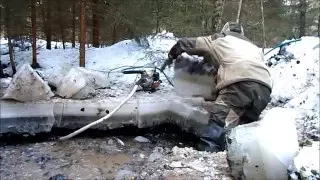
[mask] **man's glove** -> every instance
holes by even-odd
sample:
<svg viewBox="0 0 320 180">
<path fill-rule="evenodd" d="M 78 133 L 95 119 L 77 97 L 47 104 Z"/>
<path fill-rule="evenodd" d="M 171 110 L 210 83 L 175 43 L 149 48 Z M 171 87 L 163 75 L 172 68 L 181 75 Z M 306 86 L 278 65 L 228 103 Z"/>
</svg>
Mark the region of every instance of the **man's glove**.
<svg viewBox="0 0 320 180">
<path fill-rule="evenodd" d="M 193 49 L 195 48 L 196 40 L 196 38 L 185 38 L 178 40 L 178 41 L 171 49 L 168 54 L 168 57 L 170 61 L 176 60 L 178 56 L 185 52 L 188 53 Z"/>
<path fill-rule="evenodd" d="M 180 39 L 171 49 L 168 54 L 169 61 L 170 59 L 171 61 L 175 59 L 184 52 L 186 52 L 182 49 Z"/>
</svg>

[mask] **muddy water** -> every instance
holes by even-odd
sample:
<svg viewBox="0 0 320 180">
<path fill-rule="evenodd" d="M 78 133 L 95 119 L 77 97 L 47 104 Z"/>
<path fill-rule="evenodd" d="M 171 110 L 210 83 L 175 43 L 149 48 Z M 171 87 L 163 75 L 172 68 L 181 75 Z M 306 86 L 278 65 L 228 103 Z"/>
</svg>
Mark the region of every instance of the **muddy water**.
<svg viewBox="0 0 320 180">
<path fill-rule="evenodd" d="M 159 133 L 159 129 L 155 132 L 151 132 L 140 134 L 152 141 L 148 143 L 135 142 L 134 138 L 139 134 L 122 136 L 118 135 L 111 135 L 104 136 L 99 131 L 99 137 L 91 135 L 93 134 L 81 136 L 62 142 L 55 141 L 51 136 L 38 139 L 31 138 L 32 140 L 21 138 L 18 140 L 9 137 L 3 138 L 7 141 L 3 141 L 0 150 L 0 180 L 6 179 L 10 180 L 25 179 L 54 179 L 58 180 L 69 179 L 122 179 L 123 174 L 129 173 L 129 176 L 136 177 L 141 174 L 149 167 L 148 172 L 161 171 L 161 168 L 155 166 L 152 170 L 148 163 L 157 164 L 150 161 L 149 157 L 153 153 L 155 148 L 160 149 L 163 156 L 169 153 L 173 146 L 192 146 L 192 139 L 188 136 L 170 132 Z M 165 176 L 159 179 L 166 179 Z M 146 175 L 144 179 L 148 179 Z"/>
</svg>

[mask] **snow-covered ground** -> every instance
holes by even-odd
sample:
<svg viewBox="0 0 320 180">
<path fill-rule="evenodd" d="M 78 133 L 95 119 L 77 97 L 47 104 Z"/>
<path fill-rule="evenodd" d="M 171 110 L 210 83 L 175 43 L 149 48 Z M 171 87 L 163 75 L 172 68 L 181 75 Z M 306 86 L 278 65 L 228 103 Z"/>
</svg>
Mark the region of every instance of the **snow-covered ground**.
<svg viewBox="0 0 320 180">
<path fill-rule="evenodd" d="M 120 71 L 131 66 L 160 67 L 162 62 L 166 59 L 168 50 L 175 44 L 176 40 L 172 33 L 163 32 L 163 33 L 156 36 L 150 36 L 145 39 L 145 42 L 139 42 L 135 40 L 125 40 L 105 48 L 90 48 L 86 47 L 86 68 L 103 72 L 109 75 L 110 77 L 111 84 L 118 84 L 117 89 L 121 90 L 125 90 L 133 84 L 136 77 L 136 75 L 123 75 Z M 38 62 L 42 68 L 36 70 L 46 78 L 44 79 L 61 74 L 64 75 L 70 70 L 70 68 L 79 66 L 79 48 L 70 49 L 58 49 L 48 50 L 41 47 L 37 52 Z M 21 51 L 15 53 L 15 61 L 18 68 L 25 63 L 31 64 L 32 58 L 32 51 Z M 2 55 L 1 58 L 2 63 L 9 63 L 9 55 Z M 11 68 L 6 68 L 4 73 L 12 74 Z M 172 76 L 173 71 L 167 70 L 168 75 Z M 164 85 L 167 85 L 166 80 L 163 76 Z M 41 39 L 38 42 L 44 43 Z"/>
<path fill-rule="evenodd" d="M 279 49 L 272 50 L 265 58 L 266 63 L 271 62 L 270 71 L 274 80 L 272 96 L 272 101 L 268 109 L 275 107 L 280 107 L 289 108 L 297 112 L 296 122 L 300 142 L 304 142 L 307 140 L 320 141 L 319 118 L 319 37 L 302 37 L 301 41 L 291 43 L 287 49 L 290 52 L 294 55 L 293 59 L 287 61 L 283 59 L 277 60 L 271 57 L 278 52 Z M 114 88 L 121 94 L 127 93 L 130 89 L 137 75 L 124 75 L 120 73 L 121 69 L 125 68 L 129 66 L 160 67 L 162 61 L 166 59 L 168 52 L 177 40 L 172 33 L 164 32 L 155 36 L 150 36 L 144 41 L 143 45 L 134 40 L 125 40 L 108 47 L 102 48 L 86 48 L 86 68 L 103 72 L 109 75 L 109 79 Z M 58 74 L 66 74 L 70 68 L 79 66 L 79 49 L 75 48 L 47 50 L 43 48 L 39 48 L 37 57 L 41 68 L 37 70 L 47 79 Z M 18 68 L 25 63 L 31 64 L 32 59 L 32 55 L 31 51 L 15 52 L 15 61 Z M 2 63 L 9 63 L 9 55 L 2 55 L 1 58 Z M 170 86 L 162 75 L 161 79 L 164 81 L 162 88 L 169 89 Z M 319 163 L 312 164 L 310 169 L 319 169 Z M 173 74 L 172 68 L 165 71 L 171 78 Z M 4 70 L 11 75 L 11 68 L 9 67 Z M 45 41 L 39 40 L 39 43 L 44 45 Z M 312 147 L 317 149 L 311 152 L 319 152 L 316 146 Z M 281 122 L 281 112 L 278 117 Z M 302 153 L 302 156 L 309 153 Z M 115 68 L 122 67 L 118 69 Z"/>
<path fill-rule="evenodd" d="M 302 133 L 298 136 L 301 138 L 311 138 L 319 140 L 319 67 L 319 46 L 319 38 L 315 37 L 304 37 L 299 41 L 291 44 L 286 50 L 294 55 L 294 59 L 286 61 L 285 59 L 275 60 L 275 58 L 269 59 L 270 56 L 277 53 L 278 49 L 276 49 L 267 56 L 265 60 L 273 62 L 273 65 L 269 68 L 274 80 L 274 85 L 272 95 L 272 99 L 271 106 L 279 106 L 287 108 L 291 108 L 298 111 L 297 121 L 299 133 Z"/>
</svg>

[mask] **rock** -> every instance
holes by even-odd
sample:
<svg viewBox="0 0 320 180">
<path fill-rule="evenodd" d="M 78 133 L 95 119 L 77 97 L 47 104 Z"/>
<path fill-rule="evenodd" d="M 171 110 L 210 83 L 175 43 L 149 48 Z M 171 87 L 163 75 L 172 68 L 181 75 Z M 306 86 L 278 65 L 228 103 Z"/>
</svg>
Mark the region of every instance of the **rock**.
<svg viewBox="0 0 320 180">
<path fill-rule="evenodd" d="M 6 77 L 8 78 L 1 78 L 0 81 L 0 88 L 7 88 L 10 84 L 12 80 L 12 78 L 10 77 Z"/>
<path fill-rule="evenodd" d="M 173 168 L 176 168 L 183 167 L 182 164 L 182 162 L 180 161 L 173 161 L 169 166 Z"/>
<path fill-rule="evenodd" d="M 149 162 L 154 162 L 159 159 L 161 159 L 165 156 L 164 155 L 158 152 L 154 152 L 151 154 L 150 155 L 148 159 Z"/>
<path fill-rule="evenodd" d="M 148 174 L 147 172 L 143 171 L 140 175 L 140 176 L 143 180 Z"/>
<path fill-rule="evenodd" d="M 43 165 L 52 159 L 50 156 L 46 155 L 42 155 L 38 157 L 35 159 L 35 162 L 39 165 Z"/>
<path fill-rule="evenodd" d="M 138 174 L 133 172 L 129 170 L 119 170 L 115 176 L 114 179 L 116 180 L 120 180 L 133 179 L 137 177 L 138 175 Z"/>
<path fill-rule="evenodd" d="M 153 162 L 159 159 L 161 159 L 165 156 L 161 153 L 163 153 L 163 149 L 159 147 L 156 147 L 150 155 L 148 159 L 149 162 Z"/>
<path fill-rule="evenodd" d="M 61 96 L 61 97 L 79 99 L 84 99 L 93 97 L 97 94 L 96 89 L 105 88 L 109 85 L 109 82 L 107 81 L 107 77 L 102 73 L 95 71 L 89 70 L 82 67 L 78 67 L 76 68 L 71 68 L 69 72 L 61 79 L 61 76 L 52 76 L 54 77 L 49 79 L 52 85 L 57 87 L 57 94 Z M 57 80 L 53 79 L 54 78 L 58 79 Z"/>
<path fill-rule="evenodd" d="M 40 76 L 32 69 L 30 65 L 26 64 L 24 64 L 18 71 L 14 76 L 3 97 L 5 99 L 16 99 L 14 100 L 25 102 L 41 100 L 47 100 L 54 96 L 50 88 Z"/>
<path fill-rule="evenodd" d="M 50 177 L 49 180 L 66 180 L 67 178 L 65 176 L 61 174 L 57 174 L 57 175 Z"/>
<path fill-rule="evenodd" d="M 142 136 L 137 136 L 137 138 L 136 136 L 134 140 L 141 143 L 149 143 L 150 141 L 150 140 Z"/>
<path fill-rule="evenodd" d="M 107 145 L 113 145 L 114 144 L 114 140 L 110 139 L 109 139 L 107 143 L 109 144 Z"/>
</svg>

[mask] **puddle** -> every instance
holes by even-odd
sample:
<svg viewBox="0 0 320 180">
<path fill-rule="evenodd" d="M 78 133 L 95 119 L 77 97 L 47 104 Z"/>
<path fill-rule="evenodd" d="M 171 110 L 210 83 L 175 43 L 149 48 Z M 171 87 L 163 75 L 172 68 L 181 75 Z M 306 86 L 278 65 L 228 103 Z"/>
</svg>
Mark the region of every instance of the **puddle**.
<svg viewBox="0 0 320 180">
<path fill-rule="evenodd" d="M 116 130 L 112 132 L 95 131 L 91 131 L 68 140 L 61 142 L 54 141 L 57 135 L 45 135 L 34 137 L 2 137 L 0 151 L 0 179 L 14 180 L 19 179 L 54 179 L 58 180 L 67 179 L 126 179 L 123 177 L 140 177 L 137 179 L 148 179 L 158 173 L 157 177 L 162 177 L 162 179 L 176 179 L 178 176 L 172 169 L 167 172 L 165 163 L 169 163 L 172 153 L 171 149 L 175 146 L 184 147 L 193 147 L 196 138 L 188 134 L 185 134 L 174 127 L 172 128 L 165 125 L 143 133 L 143 130 L 130 129 Z M 146 143 L 136 142 L 134 139 L 138 135 L 142 135 L 152 142 Z M 188 170 L 191 175 L 181 172 L 186 177 L 194 175 L 193 179 L 199 179 L 199 173 Z M 65 132 L 59 132 L 63 135 L 68 134 Z"/>
</svg>

